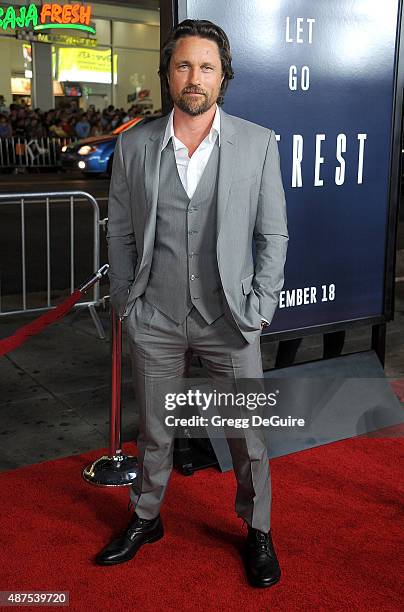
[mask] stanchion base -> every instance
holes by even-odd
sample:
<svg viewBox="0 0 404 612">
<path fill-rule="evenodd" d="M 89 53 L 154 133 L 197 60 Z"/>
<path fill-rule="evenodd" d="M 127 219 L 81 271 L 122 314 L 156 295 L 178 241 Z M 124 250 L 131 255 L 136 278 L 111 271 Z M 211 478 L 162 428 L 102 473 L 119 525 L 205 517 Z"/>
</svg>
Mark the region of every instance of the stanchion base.
<svg viewBox="0 0 404 612">
<path fill-rule="evenodd" d="M 82 473 L 83 478 L 90 483 L 99 486 L 128 486 L 132 484 L 137 475 L 137 458 L 133 456 L 117 455 L 112 457 L 106 456 L 101 457 L 85 468 Z"/>
</svg>

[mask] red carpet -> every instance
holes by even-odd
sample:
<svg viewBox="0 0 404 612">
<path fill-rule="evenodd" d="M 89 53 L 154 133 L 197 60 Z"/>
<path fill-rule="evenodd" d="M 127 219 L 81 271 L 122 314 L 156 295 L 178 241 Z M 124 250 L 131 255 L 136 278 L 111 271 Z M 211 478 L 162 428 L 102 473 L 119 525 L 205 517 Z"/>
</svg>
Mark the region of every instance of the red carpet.
<svg viewBox="0 0 404 612">
<path fill-rule="evenodd" d="M 242 541 L 242 523 L 232 511 L 235 490 L 234 477 L 231 472 L 223 474 L 211 469 L 186 477 L 173 473 L 162 514 L 167 536 L 157 543 L 143 548 L 133 561 L 109 569 L 92 564 L 92 557 L 110 538 L 113 533 L 126 525 L 129 515 L 127 511 L 128 491 L 124 489 L 101 489 L 85 483 L 80 476 L 82 467 L 98 456 L 99 452 L 39 464 L 0 475 L 2 502 L 0 554 L 0 590 L 70 590 L 70 610 L 106 612 L 176 610 L 266 611 L 321 610 L 403 610 L 401 555 L 403 550 L 403 437 L 390 438 L 355 438 L 272 460 L 271 467 L 274 495 L 272 521 L 273 535 L 283 572 L 281 583 L 267 590 L 252 589 L 247 585 L 236 548 Z"/>
</svg>

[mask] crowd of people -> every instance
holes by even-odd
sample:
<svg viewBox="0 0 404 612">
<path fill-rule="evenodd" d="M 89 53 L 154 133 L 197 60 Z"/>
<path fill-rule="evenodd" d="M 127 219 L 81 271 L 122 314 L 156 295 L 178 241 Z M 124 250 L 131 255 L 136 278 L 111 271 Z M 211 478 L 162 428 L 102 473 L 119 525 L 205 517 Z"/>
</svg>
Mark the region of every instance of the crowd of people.
<svg viewBox="0 0 404 612">
<path fill-rule="evenodd" d="M 20 137 L 28 140 L 32 139 L 37 140 L 48 137 L 75 138 L 85 138 L 89 136 L 97 136 L 110 133 L 118 127 L 133 118 L 142 114 L 150 114 L 150 111 L 143 112 L 142 107 L 134 104 L 127 110 L 120 108 L 115 108 L 112 104 L 101 111 L 90 105 L 86 111 L 79 108 L 77 104 L 71 102 L 62 108 L 43 111 L 38 108 L 33 109 L 25 104 L 11 104 L 8 108 L 5 104 L 3 96 L 0 96 L 0 138 Z"/>
</svg>

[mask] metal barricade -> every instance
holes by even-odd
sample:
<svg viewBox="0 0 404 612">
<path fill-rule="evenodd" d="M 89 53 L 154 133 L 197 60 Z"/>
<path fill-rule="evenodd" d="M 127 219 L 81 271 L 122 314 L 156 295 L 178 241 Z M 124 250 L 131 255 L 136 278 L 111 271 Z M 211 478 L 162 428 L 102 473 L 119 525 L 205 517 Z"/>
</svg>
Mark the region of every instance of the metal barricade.
<svg viewBox="0 0 404 612">
<path fill-rule="evenodd" d="M 83 191 L 67 191 L 60 192 L 12 193 L 0 194 L 0 213 L 3 213 L 4 206 L 16 205 L 19 209 L 19 218 L 20 260 L 17 264 L 21 272 L 21 290 L 18 294 L 21 298 L 21 306 L 10 310 L 3 310 L 2 299 L 5 290 L 0 284 L 0 318 L 18 314 L 39 312 L 54 308 L 51 297 L 52 288 L 51 281 L 52 260 L 51 255 L 51 208 L 68 203 L 69 225 L 69 260 L 70 292 L 74 291 L 77 279 L 75 277 L 75 208 L 84 201 L 92 207 L 92 226 L 93 232 L 92 259 L 93 271 L 97 271 L 100 266 L 100 226 L 105 225 L 105 220 L 100 220 L 100 213 L 97 201 L 91 194 Z M 34 204 L 44 204 L 45 216 L 45 229 L 46 238 L 44 243 L 36 245 L 39 254 L 41 248 L 46 260 L 46 285 L 39 292 L 44 304 L 33 307 L 27 307 L 27 239 L 29 230 L 26 220 L 27 205 Z M 92 299 L 84 302 L 78 302 L 76 306 L 88 307 L 100 337 L 104 338 L 105 334 L 97 313 L 94 307 L 101 303 L 99 286 L 97 282 L 92 289 Z M 31 234 L 30 239 L 34 238 Z"/>
<path fill-rule="evenodd" d="M 53 138 L 49 137 L 45 138 L 30 139 L 19 137 L 12 137 L 10 138 L 0 138 L 0 169 L 13 168 L 17 170 L 20 168 L 44 168 L 55 167 L 59 165 L 60 154 L 62 147 L 78 139 L 69 137 Z"/>
</svg>

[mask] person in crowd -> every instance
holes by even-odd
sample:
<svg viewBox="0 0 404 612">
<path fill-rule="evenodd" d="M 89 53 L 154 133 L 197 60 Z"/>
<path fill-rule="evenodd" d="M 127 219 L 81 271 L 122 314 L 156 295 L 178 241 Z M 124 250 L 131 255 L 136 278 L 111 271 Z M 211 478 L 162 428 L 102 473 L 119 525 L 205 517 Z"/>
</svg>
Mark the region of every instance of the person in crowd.
<svg viewBox="0 0 404 612">
<path fill-rule="evenodd" d="M 116 129 L 121 123 L 121 116 L 119 112 L 116 112 L 113 116 L 110 123 L 111 129 L 112 130 Z"/>
<path fill-rule="evenodd" d="M 36 116 L 32 116 L 26 129 L 27 139 L 31 140 L 35 140 L 37 141 L 45 137 L 45 131 L 43 127 L 39 122 L 38 118 Z"/>
<path fill-rule="evenodd" d="M 103 131 L 100 118 L 92 124 L 90 135 L 93 136 L 99 136 L 103 134 Z"/>
<path fill-rule="evenodd" d="M 21 139 L 25 139 L 26 135 L 26 123 L 24 118 L 20 116 L 16 120 L 14 124 L 13 135 L 17 138 Z"/>
<path fill-rule="evenodd" d="M 62 123 L 60 119 L 55 119 L 54 123 L 49 127 L 49 137 L 65 138 L 68 136 L 67 135 L 62 126 Z"/>
<path fill-rule="evenodd" d="M 88 120 L 87 115 L 88 114 L 84 113 L 76 124 L 75 127 L 75 132 L 78 138 L 82 139 L 88 137 L 90 133 L 91 129 L 91 125 Z"/>
<path fill-rule="evenodd" d="M 6 104 L 5 103 L 5 99 L 3 95 L 0 95 L 0 114 L 8 114 L 8 109 Z"/>
<path fill-rule="evenodd" d="M 12 128 L 8 118 L 5 114 L 0 114 L 0 138 L 11 138 L 12 136 Z"/>
<path fill-rule="evenodd" d="M 44 119 L 44 123 L 47 134 L 50 135 L 50 128 L 53 124 L 56 118 L 56 112 L 53 108 L 45 113 Z"/>
</svg>

